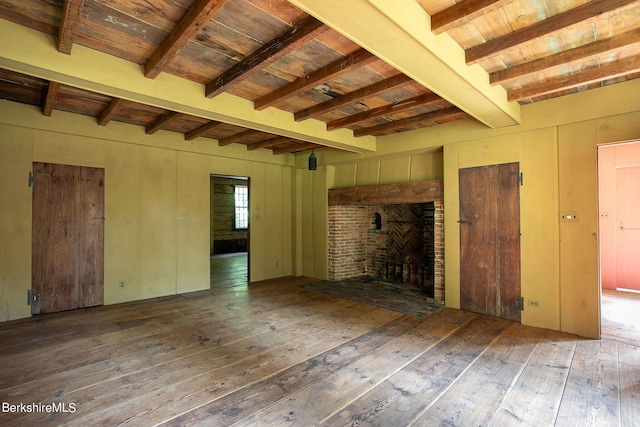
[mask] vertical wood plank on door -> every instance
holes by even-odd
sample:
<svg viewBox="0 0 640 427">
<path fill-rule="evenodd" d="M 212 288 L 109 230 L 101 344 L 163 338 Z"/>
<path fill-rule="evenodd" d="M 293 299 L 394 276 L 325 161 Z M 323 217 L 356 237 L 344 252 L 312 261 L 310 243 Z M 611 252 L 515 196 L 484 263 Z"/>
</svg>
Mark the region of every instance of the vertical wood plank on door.
<svg viewBox="0 0 640 427">
<path fill-rule="evenodd" d="M 79 224 L 79 253 L 81 258 L 78 264 L 79 271 L 78 278 L 80 282 L 79 291 L 79 306 L 84 307 L 102 305 L 104 301 L 104 182 L 104 169 L 82 167 L 80 171 L 79 184 L 79 196 L 81 200 L 79 204 L 80 213 Z"/>
<path fill-rule="evenodd" d="M 76 183 L 73 168 L 63 165 L 34 163 L 34 171 L 36 178 L 33 193 L 32 260 L 32 279 L 33 289 L 38 293 L 38 300 L 33 308 L 32 313 L 59 311 L 78 307 L 77 261 L 78 257 L 77 237 L 78 233 Z"/>
<path fill-rule="evenodd" d="M 486 167 L 473 168 L 461 169 L 459 173 L 460 183 L 460 243 L 461 253 L 460 290 L 461 308 L 472 311 L 486 314 L 487 306 L 487 283 L 490 279 L 492 266 L 487 258 L 487 252 L 484 246 L 488 244 L 489 232 L 485 219 L 491 210 L 486 195 L 489 190 L 489 183 L 485 173 Z M 475 262 L 465 262 L 473 259 Z"/>
<path fill-rule="evenodd" d="M 518 182 L 519 168 L 519 163 L 498 165 L 498 222 L 496 230 L 498 235 L 499 271 L 500 298 L 498 303 L 499 311 L 498 316 L 521 322 L 521 310 L 514 304 L 520 296 L 520 210 Z"/>
</svg>

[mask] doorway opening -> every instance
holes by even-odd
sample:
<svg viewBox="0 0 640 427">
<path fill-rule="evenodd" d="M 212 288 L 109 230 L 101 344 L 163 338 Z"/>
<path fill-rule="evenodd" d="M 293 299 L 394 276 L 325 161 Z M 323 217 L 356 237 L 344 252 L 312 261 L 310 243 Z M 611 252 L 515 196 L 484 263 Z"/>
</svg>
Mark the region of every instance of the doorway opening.
<svg viewBox="0 0 640 427">
<path fill-rule="evenodd" d="M 602 335 L 609 338 L 626 340 L 633 339 L 640 343 L 640 180 L 640 141 L 598 146 L 598 223 L 601 300 L 601 313 Z"/>
<path fill-rule="evenodd" d="M 249 235 L 250 231 L 249 216 L 249 205 L 250 181 L 248 177 L 236 176 L 210 175 L 210 232 L 211 288 L 247 287 L 249 279 Z"/>
</svg>

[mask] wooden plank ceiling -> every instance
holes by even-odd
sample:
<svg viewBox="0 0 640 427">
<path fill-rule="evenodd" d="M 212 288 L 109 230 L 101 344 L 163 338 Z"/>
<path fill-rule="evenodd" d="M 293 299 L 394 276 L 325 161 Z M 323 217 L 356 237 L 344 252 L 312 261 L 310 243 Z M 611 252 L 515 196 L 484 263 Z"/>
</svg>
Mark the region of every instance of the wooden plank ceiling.
<svg viewBox="0 0 640 427">
<path fill-rule="evenodd" d="M 356 136 L 384 135 L 470 118 L 467 113 L 433 93 L 329 27 L 284 0 L 3 0 L 0 4 L 0 18 L 55 36 L 60 54 L 73 55 L 74 43 L 139 64 L 146 78 L 153 79 L 163 72 L 203 84 L 205 97 L 212 98 L 224 92 L 252 101 L 256 110 L 272 107 L 292 113 L 295 121 L 314 119 L 325 122 L 328 130 L 347 128 Z M 467 65 L 479 64 L 488 74 L 492 85 L 502 85 L 510 101 L 526 104 L 640 77 L 640 0 L 415 0 L 432 17 L 431 31 L 437 34 L 446 33 L 464 49 Z M 83 90 L 0 69 L 0 98 L 41 106 L 44 116 L 58 110 L 96 117 L 97 124 L 104 127 L 112 120 L 143 126 L 150 135 L 160 130 L 182 133 L 187 141 L 200 137 L 215 139 L 221 146 L 240 143 L 251 149 L 267 148 L 278 154 L 310 150 L 316 144 L 183 114 Z"/>
</svg>

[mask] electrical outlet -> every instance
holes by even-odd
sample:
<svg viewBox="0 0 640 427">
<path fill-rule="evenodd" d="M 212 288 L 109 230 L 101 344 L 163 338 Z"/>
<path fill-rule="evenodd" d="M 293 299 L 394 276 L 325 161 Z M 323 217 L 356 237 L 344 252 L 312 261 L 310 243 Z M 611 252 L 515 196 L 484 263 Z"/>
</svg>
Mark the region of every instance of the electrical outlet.
<svg viewBox="0 0 640 427">
<path fill-rule="evenodd" d="M 125 282 L 126 281 L 122 280 L 120 281 L 119 282 L 119 288 L 124 288 L 125 286 Z"/>
<path fill-rule="evenodd" d="M 560 222 L 578 222 L 579 220 L 579 213 L 576 211 L 566 211 L 564 212 L 560 212 Z"/>
<path fill-rule="evenodd" d="M 528 305 L 534 307 L 539 307 L 539 302 L 537 301 L 532 300 L 528 300 Z"/>
</svg>

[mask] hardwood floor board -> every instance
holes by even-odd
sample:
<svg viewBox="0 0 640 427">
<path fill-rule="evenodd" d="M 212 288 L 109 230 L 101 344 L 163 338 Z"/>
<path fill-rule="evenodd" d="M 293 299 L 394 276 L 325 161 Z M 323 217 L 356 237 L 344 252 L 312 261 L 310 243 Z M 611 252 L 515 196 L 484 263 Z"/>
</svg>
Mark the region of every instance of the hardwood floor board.
<svg viewBox="0 0 640 427">
<path fill-rule="evenodd" d="M 283 396 L 278 402 L 251 416 L 233 425 L 235 426 L 272 425 L 314 425 L 319 420 L 326 419 L 335 413 L 336 409 L 346 405 L 376 387 L 390 376 L 405 368 L 411 362 L 458 329 L 461 325 L 438 316 L 433 316 L 430 321 L 424 322 L 381 346 L 373 353 L 368 353 L 346 365 L 342 366 L 331 375 L 321 379 L 287 396 Z M 464 318 L 470 320 L 475 315 L 467 314 Z M 400 422 L 393 425 L 403 425 Z"/>
<path fill-rule="evenodd" d="M 503 402 L 490 424 L 497 427 L 514 424 L 535 427 L 553 425 L 556 418 L 576 346 L 577 336 L 549 330 L 535 350 L 530 360 Z"/>
<path fill-rule="evenodd" d="M 575 353 L 556 421 L 556 425 L 620 425 L 620 401 L 618 355 L 618 345 L 617 341 L 597 340 L 581 340 L 577 342 Z"/>
<path fill-rule="evenodd" d="M 133 329 L 126 330 L 124 334 L 108 333 L 63 344 L 64 352 L 58 346 L 50 349 L 60 363 L 46 365 L 49 370 L 43 369 L 36 372 L 18 368 L 32 366 L 52 354 L 47 349 L 35 350 L 25 358 L 13 363 L 14 372 L 35 375 L 41 379 L 29 382 L 27 377 L 7 376 L 5 380 L 19 385 L 0 391 L 0 397 L 8 395 L 21 395 L 37 392 L 42 397 L 63 396 L 66 392 L 79 389 L 115 375 L 122 376 L 137 370 L 152 368 L 196 352 L 202 352 L 213 346 L 220 346 L 272 331 L 282 327 L 349 306 L 351 302 L 334 299 L 330 302 L 321 295 L 319 303 L 312 302 L 301 314 L 295 305 L 277 306 L 270 313 L 280 321 L 266 321 L 254 312 L 245 318 L 232 313 L 202 313 L 165 321 L 167 327 L 162 328 L 155 322 Z M 83 370 L 86 365 L 91 366 L 91 375 L 83 374 L 76 369 Z M 73 358 L 62 357 L 72 349 L 76 349 Z M 292 307 L 296 307 L 295 315 L 290 314 Z"/>
<path fill-rule="evenodd" d="M 353 362 L 364 355 L 371 353 L 398 336 L 403 334 L 425 321 L 414 317 L 402 316 L 361 335 L 341 345 L 291 367 L 264 381 L 253 384 L 200 407 L 167 422 L 167 425 L 230 425 L 247 417 L 260 409 L 268 406 L 305 387 L 326 377 L 340 368 Z"/>
<path fill-rule="evenodd" d="M 601 326 L 603 338 L 612 339 L 621 342 L 632 344 L 636 346 L 640 346 L 640 293 L 634 293 L 603 289 L 602 294 L 602 319 Z"/>
<path fill-rule="evenodd" d="M 475 316 L 468 313 L 471 317 L 465 327 L 448 335 L 409 364 L 399 372 L 395 373 L 380 385 L 338 411 L 329 418 L 323 421 L 323 425 L 329 426 L 350 425 L 375 425 L 379 426 L 400 425 L 408 425 L 444 393 L 465 371 L 468 367 L 511 322 L 485 316 Z"/>
<path fill-rule="evenodd" d="M 159 371 L 170 373 L 163 376 L 162 381 L 182 381 L 184 377 L 171 377 L 183 367 L 187 373 L 196 369 L 196 374 L 200 373 L 198 362 L 202 361 L 207 365 L 202 369 L 212 369 L 229 364 L 249 353 L 254 353 L 298 339 L 308 339 L 311 330 L 320 328 L 321 331 L 330 331 L 335 321 L 325 312 L 318 314 L 316 319 L 306 319 L 302 322 L 293 322 L 287 327 L 256 326 L 250 331 L 251 325 L 247 325 L 243 330 L 234 334 L 232 339 L 226 340 L 222 339 L 214 341 L 199 335 L 199 339 L 192 339 L 191 333 L 203 334 L 203 331 L 190 331 L 187 324 L 176 325 L 177 329 L 170 334 L 154 335 L 155 341 L 151 345 L 143 334 L 139 339 L 143 342 L 143 347 L 152 349 L 153 355 L 141 352 L 139 345 L 133 360 L 115 358 L 110 370 L 103 372 L 95 372 L 78 380 L 71 374 L 65 388 L 60 388 L 60 377 L 54 380 L 58 388 L 43 387 L 43 381 L 36 382 L 29 388 L 43 401 L 52 400 L 52 395 L 40 396 L 44 389 L 54 393 L 56 399 L 65 399 L 84 404 L 83 396 L 94 394 L 101 397 L 92 399 L 92 404 L 101 405 L 108 405 L 103 396 L 110 396 L 108 391 L 113 388 L 122 387 L 134 383 L 138 384 L 137 393 L 146 382 L 150 372 Z M 125 343 L 121 347 L 112 343 L 116 349 L 130 350 L 130 343 Z M 161 351 L 164 345 L 172 345 L 170 351 Z M 353 307 L 341 307 L 346 312 L 353 312 Z M 119 372 L 114 377 L 114 368 Z M 319 341 L 322 336 L 315 336 Z M 127 398 L 122 395 L 118 398 Z"/>
<path fill-rule="evenodd" d="M 432 317 L 414 317 L 300 288 L 316 278 L 288 277 L 249 283 L 239 282 L 233 269 L 221 269 L 210 289 L 167 297 L 44 315 L 0 324 L 0 400 L 4 403 L 75 403 L 76 413 L 0 412 L 1 426 L 121 425 L 258 425 L 271 421 L 270 425 L 421 425 L 431 419 L 435 425 L 608 425 L 624 427 L 637 424 L 640 410 L 639 332 L 632 317 L 616 319 L 618 302 L 627 305 L 627 313 L 640 313 L 633 295 L 603 293 L 603 340 L 589 340 L 445 307 Z"/>
<path fill-rule="evenodd" d="M 20 351 L 29 351 L 34 348 L 85 335 L 94 331 L 97 324 L 105 330 L 117 331 L 135 327 L 140 324 L 145 322 L 145 319 L 160 316 L 166 316 L 167 312 L 161 309 L 166 304 L 171 305 L 182 302 L 183 298 L 177 296 L 171 298 L 170 302 L 163 299 L 158 300 L 158 306 L 151 309 L 138 302 L 129 306 L 114 308 L 113 306 L 88 308 L 64 312 L 40 315 L 34 318 L 34 323 L 25 322 L 24 319 L 0 324 L 0 339 L 8 345 L 0 347 L 0 355 L 13 354 Z M 118 323 L 112 321 L 112 314 L 116 310 L 118 314 Z M 188 305 L 188 301 L 184 301 L 184 305 Z"/>
<path fill-rule="evenodd" d="M 620 400 L 621 402 L 620 425 L 625 426 L 631 426 L 640 422 L 640 347 L 620 343 L 618 346 L 619 354 Z"/>
<path fill-rule="evenodd" d="M 90 401 L 91 406 L 82 405 L 89 411 L 99 410 L 89 416 L 74 420 L 69 425 L 119 424 L 125 421 L 130 422 L 159 423 L 205 404 L 212 400 L 259 381 L 346 342 L 400 316 L 400 314 L 381 310 L 373 310 L 369 307 L 356 308 L 352 305 L 308 324 L 296 326 L 300 329 L 300 338 L 290 339 L 281 345 L 272 342 L 265 350 L 258 346 L 248 346 L 244 359 L 239 357 L 232 363 L 204 372 L 196 370 L 193 376 L 179 382 L 167 383 L 159 383 L 152 379 L 152 386 L 142 390 L 138 387 L 129 394 L 113 396 L 113 404 L 95 406 L 95 400 Z M 144 413 L 144 419 L 137 418 L 143 408 L 148 407 L 151 402 L 154 409 Z"/>
<path fill-rule="evenodd" d="M 543 330 L 522 325 L 518 323 L 511 323 L 469 366 L 469 367 L 424 413 L 417 417 L 413 424 L 417 426 L 429 425 L 488 425 L 510 389 L 516 378 L 520 375 L 543 336 Z"/>
</svg>

